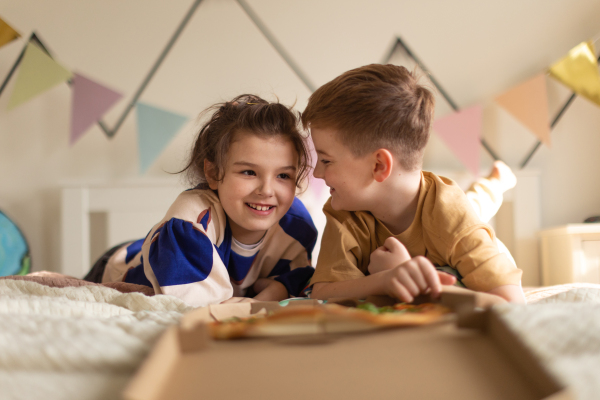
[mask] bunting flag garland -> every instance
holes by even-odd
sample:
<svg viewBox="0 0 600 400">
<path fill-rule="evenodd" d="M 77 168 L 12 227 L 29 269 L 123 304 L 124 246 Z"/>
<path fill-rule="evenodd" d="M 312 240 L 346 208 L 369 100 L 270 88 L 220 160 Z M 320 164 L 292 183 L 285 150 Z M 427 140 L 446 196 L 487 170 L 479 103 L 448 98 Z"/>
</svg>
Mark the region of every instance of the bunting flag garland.
<svg viewBox="0 0 600 400">
<path fill-rule="evenodd" d="M 50 57 L 41 49 L 36 45 L 31 42 L 27 45 L 20 67 L 13 92 L 8 104 L 8 110 L 12 109 L 30 99 L 46 91 L 59 84 L 68 80 L 72 77 L 72 73 L 59 64 Z"/>
<path fill-rule="evenodd" d="M 70 145 L 73 145 L 83 134 L 87 130 L 101 118 L 123 95 L 77 73 L 74 73 L 72 84 L 73 94 L 72 101 L 71 122 Z"/>
<path fill-rule="evenodd" d="M 533 133 L 541 142 L 550 148 L 550 127 L 545 73 L 542 73 L 529 80 L 513 88 L 494 99 L 497 103 Z"/>
<path fill-rule="evenodd" d="M 549 70 L 550 74 L 575 92 L 600 106 L 600 74 L 598 70 L 598 63 L 593 43 L 591 40 L 580 44 L 569 51 L 568 55 L 551 66 Z"/>
<path fill-rule="evenodd" d="M 479 175 L 480 161 L 480 153 L 479 149 L 481 137 L 482 125 L 482 116 L 483 110 L 481 106 L 477 105 L 446 116 L 434 122 L 433 128 L 438 135 L 475 177 Z"/>
<path fill-rule="evenodd" d="M 0 17 L 0 47 L 1 47 L 11 42 L 19 37 L 21 35 L 3 20 Z"/>
<path fill-rule="evenodd" d="M 188 117 L 170 112 L 150 105 L 138 102 L 136 106 L 138 126 L 138 141 L 139 151 L 140 169 L 143 174 L 148 169 L 179 130 L 187 121 Z"/>
</svg>

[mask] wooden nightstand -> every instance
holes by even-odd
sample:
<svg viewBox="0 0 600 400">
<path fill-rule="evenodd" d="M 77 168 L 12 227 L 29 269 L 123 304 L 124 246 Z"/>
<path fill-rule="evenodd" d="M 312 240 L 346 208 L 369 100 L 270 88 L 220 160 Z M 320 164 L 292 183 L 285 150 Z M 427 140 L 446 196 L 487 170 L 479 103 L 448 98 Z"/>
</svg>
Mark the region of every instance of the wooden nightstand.
<svg viewBox="0 0 600 400">
<path fill-rule="evenodd" d="M 555 228 L 540 231 L 541 245 L 542 279 L 543 285 L 552 285 L 576 282 L 600 283 L 600 223 L 590 223 L 586 224 L 571 224 Z"/>
</svg>

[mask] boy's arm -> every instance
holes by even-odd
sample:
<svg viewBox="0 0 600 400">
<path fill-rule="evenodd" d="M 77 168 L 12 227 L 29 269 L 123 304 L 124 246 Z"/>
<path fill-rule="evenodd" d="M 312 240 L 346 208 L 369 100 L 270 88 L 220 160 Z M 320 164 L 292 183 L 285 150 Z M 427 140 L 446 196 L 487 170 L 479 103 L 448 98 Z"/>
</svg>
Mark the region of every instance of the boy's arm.
<svg viewBox="0 0 600 400">
<path fill-rule="evenodd" d="M 319 299 L 323 300 L 336 297 L 349 297 L 362 299 L 370 295 L 380 294 L 380 283 L 376 273 L 365 277 L 343 281 L 333 282 L 326 282 L 316 283 L 313 287 L 310 297 L 314 299 Z"/>
<path fill-rule="evenodd" d="M 324 299 L 339 297 L 365 298 L 370 295 L 386 295 L 397 298 L 405 302 L 412 302 L 415 296 L 422 293 L 430 293 L 435 298 L 439 296 L 443 285 L 452 284 L 456 281 L 453 276 L 437 271 L 431 262 L 425 257 L 417 256 L 394 268 L 360 278 L 336 282 L 326 282 L 316 283 L 313 287 L 311 298 Z"/>
<path fill-rule="evenodd" d="M 505 285 L 494 288 L 486 293 L 495 295 L 500 297 L 511 303 L 526 304 L 526 300 L 521 286 L 517 285 Z"/>
<path fill-rule="evenodd" d="M 515 266 L 505 254 L 501 252 L 493 239 L 493 232 L 489 227 L 483 225 L 476 227 L 460 239 L 454 247 L 454 251 L 450 255 L 450 265 L 454 265 L 462 275 L 462 281 L 468 289 L 496 295 L 510 302 L 525 303 L 525 299 L 520 286 L 522 271 Z"/>
</svg>

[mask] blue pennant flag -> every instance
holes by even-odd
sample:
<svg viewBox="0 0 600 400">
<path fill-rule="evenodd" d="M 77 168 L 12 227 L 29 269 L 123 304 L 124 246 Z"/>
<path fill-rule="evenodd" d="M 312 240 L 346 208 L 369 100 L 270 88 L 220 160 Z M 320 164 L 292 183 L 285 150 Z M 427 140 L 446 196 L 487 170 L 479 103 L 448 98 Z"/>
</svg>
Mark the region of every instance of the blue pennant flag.
<svg viewBox="0 0 600 400">
<path fill-rule="evenodd" d="M 188 117 L 170 112 L 150 105 L 138 102 L 136 105 L 138 125 L 138 137 L 140 168 L 141 172 L 145 173 L 180 129 L 187 121 Z"/>
</svg>

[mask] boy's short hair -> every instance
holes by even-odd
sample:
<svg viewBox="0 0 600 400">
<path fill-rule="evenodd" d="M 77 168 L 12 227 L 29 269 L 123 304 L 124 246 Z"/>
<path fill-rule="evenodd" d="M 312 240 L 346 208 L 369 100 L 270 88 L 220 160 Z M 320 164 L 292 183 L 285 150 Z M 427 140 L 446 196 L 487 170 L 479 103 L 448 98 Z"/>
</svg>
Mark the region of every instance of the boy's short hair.
<svg viewBox="0 0 600 400">
<path fill-rule="evenodd" d="M 381 148 L 386 148 L 398 157 L 402 167 L 410 171 L 421 168 L 424 149 L 428 140 L 435 104 L 434 96 L 429 90 L 418 84 L 418 77 L 403 66 L 372 64 L 348 71 L 322 86 L 312 94 L 302 115 L 303 128 L 315 127 L 335 129 L 341 136 L 341 141 L 347 145 L 355 155 L 361 156 Z"/>
</svg>

